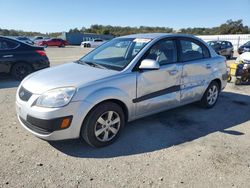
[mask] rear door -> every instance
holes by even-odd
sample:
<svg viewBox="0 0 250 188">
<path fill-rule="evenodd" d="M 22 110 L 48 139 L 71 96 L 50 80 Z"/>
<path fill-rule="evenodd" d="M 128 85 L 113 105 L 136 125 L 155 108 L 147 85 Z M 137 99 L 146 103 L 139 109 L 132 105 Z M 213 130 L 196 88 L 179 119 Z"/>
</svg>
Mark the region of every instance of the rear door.
<svg viewBox="0 0 250 188">
<path fill-rule="evenodd" d="M 183 73 L 181 81 L 181 103 L 187 103 L 199 100 L 202 96 L 205 91 L 207 83 L 208 82 L 210 81 L 210 76 L 212 76 L 212 67 L 213 65 L 211 64 L 210 55 L 209 51 L 206 46 L 199 41 L 194 39 L 188 38 L 179 38 L 178 42 L 179 46 L 179 55 L 183 65 Z"/>
<path fill-rule="evenodd" d="M 230 51 L 229 47 L 230 46 L 228 46 L 226 41 L 222 41 L 221 44 L 221 46 L 220 55 L 227 56 L 229 54 L 228 51 L 229 49 Z"/>
<path fill-rule="evenodd" d="M 158 42 L 151 47 L 141 60 L 146 59 L 152 59 L 158 61 L 160 65 L 160 70 L 145 70 L 137 72 L 137 97 L 133 101 L 136 105 L 136 115 L 141 116 L 149 114 L 178 106 L 180 103 L 180 89 L 182 70 L 182 64 L 177 62 L 177 47 L 175 39 L 165 39 Z"/>
</svg>

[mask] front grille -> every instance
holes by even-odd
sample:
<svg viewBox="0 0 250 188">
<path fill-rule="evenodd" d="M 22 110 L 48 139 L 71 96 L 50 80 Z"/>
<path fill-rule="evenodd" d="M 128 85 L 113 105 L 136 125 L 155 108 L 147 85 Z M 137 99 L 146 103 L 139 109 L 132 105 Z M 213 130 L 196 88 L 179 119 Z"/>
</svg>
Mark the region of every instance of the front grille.
<svg viewBox="0 0 250 188">
<path fill-rule="evenodd" d="M 24 101 L 28 101 L 32 95 L 32 93 L 27 90 L 23 87 L 21 87 L 19 91 L 19 95 L 20 99 Z"/>
</svg>

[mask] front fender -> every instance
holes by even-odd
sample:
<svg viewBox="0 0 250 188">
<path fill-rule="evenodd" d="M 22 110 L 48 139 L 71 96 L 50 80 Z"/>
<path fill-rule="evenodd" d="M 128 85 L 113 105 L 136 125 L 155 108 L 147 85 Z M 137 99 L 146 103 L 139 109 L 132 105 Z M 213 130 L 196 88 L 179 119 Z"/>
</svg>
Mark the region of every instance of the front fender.
<svg viewBox="0 0 250 188">
<path fill-rule="evenodd" d="M 126 107 L 128 111 L 128 120 L 134 115 L 135 111 L 135 105 L 132 101 L 131 96 L 130 98 L 129 94 L 118 88 L 110 87 L 105 87 L 107 88 L 102 88 L 94 91 L 88 94 L 84 99 L 84 101 L 85 101 L 92 104 L 93 106 L 93 107 L 102 102 L 108 100 L 117 100 L 123 103 Z"/>
</svg>

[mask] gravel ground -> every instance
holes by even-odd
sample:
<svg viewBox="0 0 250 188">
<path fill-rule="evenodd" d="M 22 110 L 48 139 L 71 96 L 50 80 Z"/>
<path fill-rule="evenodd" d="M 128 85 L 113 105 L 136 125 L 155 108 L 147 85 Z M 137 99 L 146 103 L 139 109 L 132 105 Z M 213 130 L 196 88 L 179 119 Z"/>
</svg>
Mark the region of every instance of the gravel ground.
<svg viewBox="0 0 250 188">
<path fill-rule="evenodd" d="M 73 140 L 57 142 L 46 142 L 34 136 L 21 127 L 17 120 L 14 107 L 16 89 L 19 83 L 7 77 L 2 77 L 0 83 L 0 170 L 0 187 L 131 187 L 250 187 L 250 86 L 236 86 L 230 83 L 222 93 L 217 105 L 213 109 L 205 110 L 194 104 L 167 111 L 129 123 L 118 141 L 107 147 L 99 149 L 95 149 L 78 140 Z M 90 50 L 77 47 L 67 47 L 65 48 L 50 48 L 46 50 L 53 66 L 77 59 Z"/>
</svg>

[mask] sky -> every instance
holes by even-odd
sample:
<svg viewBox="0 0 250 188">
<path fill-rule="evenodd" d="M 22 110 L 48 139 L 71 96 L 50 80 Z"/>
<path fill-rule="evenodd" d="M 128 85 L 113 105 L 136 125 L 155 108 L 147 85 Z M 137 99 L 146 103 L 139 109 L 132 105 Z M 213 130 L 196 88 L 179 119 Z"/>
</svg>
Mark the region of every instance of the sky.
<svg viewBox="0 0 250 188">
<path fill-rule="evenodd" d="M 72 28 L 76 28 L 88 27 L 93 24 L 111 25 L 120 26 L 153 26 L 170 27 L 176 29 L 191 27 L 214 27 L 226 22 L 229 19 L 237 20 L 242 18 L 244 25 L 250 26 L 250 0 L 164 0 L 80 0 L 8 0 L 0 0 L 0 28 L 9 29 L 14 29 L 27 31 L 50 32 L 58 32 L 67 31 Z"/>
</svg>

